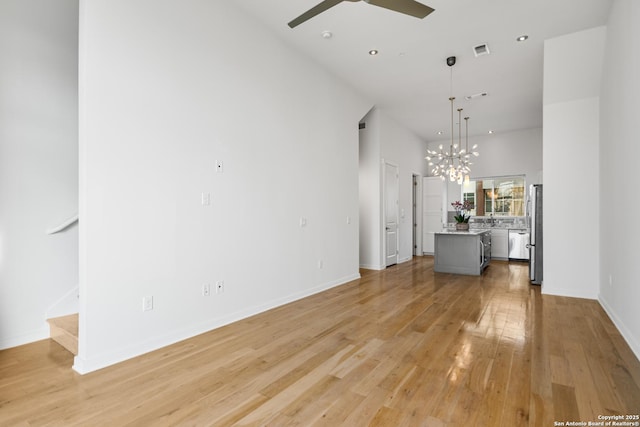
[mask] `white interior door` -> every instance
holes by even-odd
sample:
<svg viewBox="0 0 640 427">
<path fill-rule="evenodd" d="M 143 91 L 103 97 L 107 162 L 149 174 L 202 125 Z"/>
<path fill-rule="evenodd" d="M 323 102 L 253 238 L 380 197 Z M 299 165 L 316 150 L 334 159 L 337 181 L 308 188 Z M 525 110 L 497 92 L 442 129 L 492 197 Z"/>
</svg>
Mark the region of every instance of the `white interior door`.
<svg viewBox="0 0 640 427">
<path fill-rule="evenodd" d="M 385 210 L 384 208 L 385 216 L 384 220 L 385 228 L 385 264 L 387 267 L 398 263 L 398 211 L 399 183 L 398 166 L 386 163 L 384 165 L 385 172 L 384 201 Z"/>
</svg>

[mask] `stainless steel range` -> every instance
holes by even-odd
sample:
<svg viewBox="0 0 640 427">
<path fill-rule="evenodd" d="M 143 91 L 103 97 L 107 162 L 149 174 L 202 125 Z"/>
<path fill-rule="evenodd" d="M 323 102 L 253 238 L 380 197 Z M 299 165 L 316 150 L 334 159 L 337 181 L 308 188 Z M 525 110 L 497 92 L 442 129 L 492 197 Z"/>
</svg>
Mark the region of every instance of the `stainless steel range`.
<svg viewBox="0 0 640 427">
<path fill-rule="evenodd" d="M 481 271 L 485 269 L 489 265 L 491 258 L 491 233 L 483 233 L 480 240 L 481 248 Z"/>
</svg>

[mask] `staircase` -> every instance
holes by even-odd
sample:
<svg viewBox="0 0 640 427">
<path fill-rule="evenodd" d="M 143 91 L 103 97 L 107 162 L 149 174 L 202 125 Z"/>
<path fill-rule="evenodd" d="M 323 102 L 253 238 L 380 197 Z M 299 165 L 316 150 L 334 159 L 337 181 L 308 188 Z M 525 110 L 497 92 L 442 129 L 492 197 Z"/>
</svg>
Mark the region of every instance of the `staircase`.
<svg viewBox="0 0 640 427">
<path fill-rule="evenodd" d="M 72 313 L 78 310 L 79 286 L 77 285 L 50 306 L 45 314 L 45 317 L 54 316 L 47 320 L 50 327 L 50 338 L 58 343 L 75 355 L 78 355 L 78 325 L 79 321 L 78 313 L 60 316 L 60 314 L 67 313 Z M 79 222 L 79 215 L 77 214 L 59 224 L 58 226 L 47 229 L 45 234 L 52 235 L 65 231 L 66 229 Z"/>
<path fill-rule="evenodd" d="M 49 319 L 48 320 L 50 328 L 50 337 L 55 341 L 71 352 L 72 354 L 77 355 L 78 353 L 78 313 Z"/>
</svg>

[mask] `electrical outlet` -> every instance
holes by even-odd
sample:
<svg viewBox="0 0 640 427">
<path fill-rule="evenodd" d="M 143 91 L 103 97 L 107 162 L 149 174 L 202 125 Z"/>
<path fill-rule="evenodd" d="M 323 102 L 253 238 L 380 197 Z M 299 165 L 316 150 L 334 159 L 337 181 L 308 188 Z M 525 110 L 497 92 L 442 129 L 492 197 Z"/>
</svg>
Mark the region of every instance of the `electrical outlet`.
<svg viewBox="0 0 640 427">
<path fill-rule="evenodd" d="M 142 310 L 144 311 L 148 311 L 153 310 L 153 296 L 144 296 L 142 300 Z"/>
<path fill-rule="evenodd" d="M 211 197 L 210 193 L 203 192 L 202 194 L 201 192 L 201 202 L 203 206 L 209 206 L 211 203 Z"/>
<path fill-rule="evenodd" d="M 217 281 L 216 284 L 216 293 L 219 294 L 224 293 L 225 286 L 224 281 Z"/>
<path fill-rule="evenodd" d="M 300 227 L 305 227 L 307 224 L 307 219 L 304 217 L 300 217 Z"/>
<path fill-rule="evenodd" d="M 318 261 L 318 269 L 322 269 L 323 267 L 323 260 L 321 259 L 319 260 Z"/>
<path fill-rule="evenodd" d="M 210 296 L 210 284 L 207 283 L 202 286 L 202 295 L 206 297 L 206 296 Z"/>
</svg>

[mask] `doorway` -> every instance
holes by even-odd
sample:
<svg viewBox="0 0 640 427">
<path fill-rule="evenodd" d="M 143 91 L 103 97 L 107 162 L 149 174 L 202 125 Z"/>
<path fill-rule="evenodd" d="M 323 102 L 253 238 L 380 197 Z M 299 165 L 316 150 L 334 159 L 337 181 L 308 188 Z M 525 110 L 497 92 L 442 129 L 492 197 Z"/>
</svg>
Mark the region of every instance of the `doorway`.
<svg viewBox="0 0 640 427">
<path fill-rule="evenodd" d="M 413 174 L 412 177 L 412 255 L 417 257 L 418 253 L 418 213 L 419 215 L 418 207 L 419 187 L 420 179 L 420 175 Z"/>
</svg>

